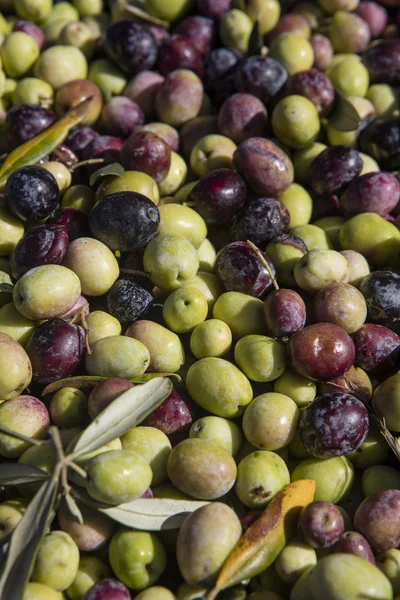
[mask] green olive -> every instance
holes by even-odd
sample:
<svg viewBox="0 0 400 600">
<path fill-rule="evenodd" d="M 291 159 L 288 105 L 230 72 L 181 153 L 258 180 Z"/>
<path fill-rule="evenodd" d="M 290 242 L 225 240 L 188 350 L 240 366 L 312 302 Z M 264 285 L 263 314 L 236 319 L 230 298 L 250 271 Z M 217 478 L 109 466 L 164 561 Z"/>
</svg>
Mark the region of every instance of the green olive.
<svg viewBox="0 0 400 600">
<path fill-rule="evenodd" d="M 227 324 L 221 320 L 215 319 L 210 319 L 197 325 L 191 334 L 190 343 L 190 347 L 193 355 L 199 359 L 209 357 L 214 357 L 219 358 L 225 355 L 230 350 L 232 342 L 232 334 Z"/>
<path fill-rule="evenodd" d="M 31 336 L 37 324 L 35 321 L 25 317 L 18 311 L 13 302 L 11 302 L 4 305 L 0 308 L 0 332 L 8 335 L 24 346 Z"/>
<path fill-rule="evenodd" d="M 18 78 L 26 74 L 32 67 L 38 58 L 40 53 L 38 45 L 32 37 L 25 33 L 19 31 L 9 34 L 1 47 L 0 54 L 5 72 L 9 77 Z"/>
<path fill-rule="evenodd" d="M 152 472 L 152 485 L 156 486 L 162 483 L 168 479 L 167 472 L 167 461 L 172 448 L 169 440 L 165 433 L 153 427 L 138 426 L 131 429 L 124 434 L 121 438 L 121 442 L 123 450 L 131 450 L 138 454 L 150 465 Z"/>
<path fill-rule="evenodd" d="M 373 105 L 375 109 L 377 118 L 389 119 L 398 117 L 400 112 L 399 99 L 395 89 L 387 84 L 382 83 L 376 84 L 370 86 L 366 95 L 366 97 Z"/>
<path fill-rule="evenodd" d="M 87 419 L 88 412 L 88 403 L 85 395 L 81 390 L 71 387 L 66 387 L 56 392 L 53 396 L 50 405 L 50 414 L 53 422 L 60 428 L 66 428 L 84 425 Z"/>
<path fill-rule="evenodd" d="M 328 237 L 324 231 L 320 228 L 315 225 L 311 224 L 308 224 L 299 226 L 293 228 L 290 233 L 294 236 L 300 238 L 306 245 L 309 251 L 315 249 L 324 250 L 332 249 L 332 245 Z"/>
<path fill-rule="evenodd" d="M 365 496 L 367 497 L 378 492 L 391 489 L 400 489 L 400 474 L 398 470 L 389 466 L 380 464 L 382 465 L 374 465 L 368 468 L 363 472 L 362 479 L 362 488 Z"/>
<path fill-rule="evenodd" d="M 45 25 L 50 22 L 61 19 L 65 20 L 69 22 L 74 22 L 79 20 L 79 14 L 76 8 L 69 2 L 65 1 L 62 1 L 58 3 L 53 5 L 50 12 L 45 21 Z"/>
<path fill-rule="evenodd" d="M 243 437 L 240 428 L 230 420 L 215 416 L 207 416 L 198 420 L 192 425 L 189 433 L 189 437 L 203 439 L 213 442 L 227 450 L 231 455 L 235 456 L 239 450 L 242 443 Z"/>
<path fill-rule="evenodd" d="M 204 271 L 212 273 L 214 272 L 216 260 L 217 253 L 213 245 L 208 238 L 205 238 L 198 248 L 198 252 L 200 264 L 199 269 L 200 271 Z"/>
<path fill-rule="evenodd" d="M 16 12 L 20 18 L 28 21 L 32 21 L 36 23 L 42 22 L 47 19 L 51 11 L 52 7 L 52 0 L 14 0 L 14 8 Z"/>
<path fill-rule="evenodd" d="M 263 303 L 260 299 L 238 292 L 227 292 L 218 297 L 213 309 L 213 317 L 224 321 L 230 328 L 234 338 L 239 339 L 245 336 L 253 334 L 264 334 L 266 330 L 264 319 L 264 307 Z"/>
<path fill-rule="evenodd" d="M 316 383 L 304 376 L 300 375 L 288 367 L 283 374 L 274 382 L 274 391 L 290 397 L 297 405 L 300 408 L 306 407 L 315 398 L 317 391 Z"/>
<path fill-rule="evenodd" d="M 83 185 L 75 185 L 70 187 L 65 192 L 62 197 L 61 204 L 63 208 L 73 208 L 82 212 L 86 214 L 89 214 L 94 205 L 95 200 L 95 196 L 93 190 L 89 186 Z"/>
<path fill-rule="evenodd" d="M 223 291 L 222 286 L 215 274 L 211 273 L 198 271 L 196 275 L 192 278 L 181 283 L 181 287 L 195 287 L 201 292 L 206 299 L 208 304 L 208 314 L 211 315 L 214 306 L 217 300 Z"/>
<path fill-rule="evenodd" d="M 87 238 L 83 237 L 73 240 L 69 245 L 67 251 L 64 257 L 63 264 L 76 274 L 80 280 L 83 294 L 91 296 L 100 296 L 107 293 L 118 277 L 119 273 L 119 265 L 114 255 L 108 247 L 100 241 L 93 238 Z"/>
<path fill-rule="evenodd" d="M 294 401 L 289 397 L 279 393 L 273 392 L 269 392 L 256 397 L 247 407 L 243 417 L 243 431 L 247 440 L 254 446 L 262 450 L 267 450 L 274 451 L 286 446 L 291 442 L 295 435 L 300 415 L 298 408 Z"/>
<path fill-rule="evenodd" d="M 156 373 L 169 372 L 175 373 L 179 371 L 185 361 L 185 354 L 183 346 L 178 336 L 172 331 L 155 322 L 147 320 L 138 320 L 128 327 L 125 335 L 136 339 L 145 345 L 150 353 L 150 364 L 147 371 Z"/>
<path fill-rule="evenodd" d="M 345 222 L 345 218 L 338 216 L 329 216 L 316 220 L 314 224 L 322 229 L 327 235 L 334 249 L 340 249 L 339 238 L 339 232 L 341 227 Z"/>
<path fill-rule="evenodd" d="M 313 161 L 322 151 L 326 149 L 327 145 L 317 142 L 315 142 L 308 147 L 303 149 L 294 151 L 292 160 L 295 172 L 296 180 L 303 184 L 308 184 L 310 169 Z M 305 223 L 301 222 L 290 226 L 294 227 L 298 225 L 307 224 Z"/>
<path fill-rule="evenodd" d="M 126 76 L 122 70 L 121 70 L 109 60 L 105 59 L 98 59 L 90 64 L 88 75 L 88 79 L 97 85 L 106 100 L 110 99 L 114 95 L 121 95 L 126 86 L 127 82 Z"/>
<path fill-rule="evenodd" d="M 314 598 L 325 598 L 341 600 L 356 600 L 362 598 L 378 598 L 382 600 L 391 600 L 393 596 L 393 591 L 390 583 L 386 576 L 375 566 L 369 562 L 353 554 L 333 553 L 319 561 L 313 571 L 311 579 L 311 590 Z"/>
<path fill-rule="evenodd" d="M 265 507 L 280 490 L 290 482 L 290 477 L 289 472 L 285 463 L 276 452 L 264 451 L 256 451 L 241 460 L 238 466 L 238 472 L 235 487 L 236 493 L 243 504 L 248 507 L 258 509 Z"/>
<path fill-rule="evenodd" d="M 133 450 L 126 449 L 104 452 L 99 454 L 91 459 L 87 465 L 87 490 L 91 497 L 100 502 L 113 505 L 120 504 L 134 500 L 142 496 L 152 482 L 152 470 L 148 462 L 143 457 Z"/>
<path fill-rule="evenodd" d="M 195 211 L 187 206 L 172 203 L 159 207 L 160 219 L 160 224 L 158 230 L 158 235 L 178 235 L 184 237 L 198 250 L 207 235 L 207 227 L 203 218 Z"/>
<path fill-rule="evenodd" d="M 237 146 L 232 140 L 224 136 L 216 134 L 210 134 L 200 139 L 194 146 L 190 154 L 190 166 L 194 173 L 200 178 L 216 169 L 223 168 L 233 168 L 232 158 Z"/>
<path fill-rule="evenodd" d="M 16 87 L 12 94 L 12 99 L 13 105 L 25 104 L 27 103 L 46 106 L 51 106 L 54 98 L 54 89 L 45 81 L 32 77 L 27 77 L 18 81 L 18 82 Z"/>
<path fill-rule="evenodd" d="M 283 65 L 290 76 L 302 71 L 308 70 L 312 67 L 314 60 L 314 54 L 313 49 L 309 41 L 302 37 L 294 33 L 283 33 L 274 40 L 271 46 L 269 55 Z"/>
<path fill-rule="evenodd" d="M 287 364 L 286 349 L 284 343 L 269 337 L 260 335 L 249 335 L 241 338 L 235 346 L 235 361 L 250 380 L 260 382 L 267 382 L 272 381 L 280 377 L 286 368 Z"/>
<path fill-rule="evenodd" d="M 237 51 L 243 54 L 247 53 L 250 35 L 253 27 L 253 23 L 247 14 L 241 10 L 233 8 L 222 16 L 219 28 L 219 34 L 224 45 Z"/>
<path fill-rule="evenodd" d="M 93 344 L 100 339 L 121 334 L 121 324 L 114 316 L 102 311 L 98 310 L 96 311 L 90 312 L 86 318 L 86 322 L 88 329 L 88 340 L 89 344 Z"/>
<path fill-rule="evenodd" d="M 368 155 L 361 152 L 359 152 L 359 156 L 360 156 L 363 162 L 363 167 L 361 173 L 360 171 L 360 176 L 368 173 L 375 172 L 379 172 L 380 168 L 378 164 L 373 158 Z"/>
<path fill-rule="evenodd" d="M 313 479 L 316 483 L 315 500 L 324 500 L 330 502 L 337 503 L 341 501 L 351 489 L 354 481 L 354 469 L 350 462 L 344 457 L 336 457 L 327 459 L 309 458 L 301 461 L 291 474 L 291 480 L 296 481 L 300 479 Z"/>
<path fill-rule="evenodd" d="M 92 354 L 86 354 L 85 361 L 86 370 L 91 375 L 96 375 L 106 377 L 119 377 L 129 379 L 137 377 L 143 374 L 149 365 L 150 361 L 150 354 L 146 347 L 141 342 L 129 337 L 117 335 L 103 338 L 94 343 L 91 348 Z"/>
<path fill-rule="evenodd" d="M 277 24 L 281 13 L 281 6 L 278 0 L 249 0 L 246 4 L 248 14 L 254 23 L 258 20 L 261 35 L 265 35 L 271 31 Z"/>
<path fill-rule="evenodd" d="M 71 22 L 69 19 L 61 18 L 53 19 L 46 22 L 44 26 L 44 31 L 46 39 L 47 44 L 52 45 L 56 44 L 59 37 L 63 29 Z"/>
<path fill-rule="evenodd" d="M 280 577 L 285 581 L 292 584 L 299 579 L 301 575 L 317 564 L 317 555 L 314 549 L 306 544 L 298 540 L 291 540 L 281 552 L 275 562 L 274 565 Z"/>
<path fill-rule="evenodd" d="M 144 5 L 147 12 L 156 17 L 171 22 L 173 22 L 182 18 L 185 14 L 189 12 L 193 5 L 193 0 L 173 0 L 166 2 L 163 0 L 145 0 Z"/>
<path fill-rule="evenodd" d="M 56 90 L 68 82 L 79 79 L 86 79 L 88 68 L 87 61 L 83 53 L 79 49 L 72 46 L 63 46 L 57 45 L 45 50 L 40 56 L 35 65 L 35 76 L 47 82 Z"/>
<path fill-rule="evenodd" d="M 296 183 L 293 183 L 277 198 L 285 205 L 290 215 L 289 229 L 308 224 L 311 218 L 312 212 L 312 201 L 311 197 L 305 188 Z M 313 160 L 320 152 L 319 152 L 313 156 Z M 320 151 L 321 151 L 325 148 L 323 147 Z M 317 144 L 313 144 L 315 147 Z"/>
<path fill-rule="evenodd" d="M 159 185 L 159 191 L 161 196 L 169 196 L 174 194 L 181 188 L 185 181 L 187 174 L 187 167 L 185 162 L 179 154 L 171 150 L 171 163 L 170 168 L 166 177 Z"/>
<path fill-rule="evenodd" d="M 376 267 L 383 267 L 388 264 L 400 250 L 400 233 L 396 226 L 386 220 L 378 214 L 366 212 L 355 216 L 346 221 L 339 231 L 339 240 L 343 250 L 354 250 L 361 253 L 367 260 L 371 264 Z"/>
<path fill-rule="evenodd" d="M 56 161 L 51 161 L 44 163 L 43 167 L 49 172 L 53 175 L 57 182 L 60 192 L 61 193 L 65 192 L 69 187 L 71 183 L 72 179 L 71 173 L 68 169 L 63 163 Z"/>
<path fill-rule="evenodd" d="M 208 312 L 208 304 L 204 295 L 196 288 L 187 286 L 177 289 L 170 294 L 164 303 L 163 310 L 163 318 L 169 329 L 180 334 L 191 332 L 194 328 L 206 319 Z"/>
<path fill-rule="evenodd" d="M 274 109 L 272 116 L 272 126 L 274 133 L 277 137 L 291 148 L 300 149 L 307 147 L 313 143 L 319 132 L 320 126 L 320 122 L 318 112 L 314 104 L 309 100 L 303 96 L 297 95 L 290 95 L 280 101 Z"/>
<path fill-rule="evenodd" d="M 243 414 L 245 406 L 249 404 L 253 396 L 252 388 L 248 379 L 239 369 L 229 362 L 220 358 L 209 357 L 201 359 L 193 364 L 189 369 L 186 379 L 186 385 L 190 395 L 197 404 L 214 415 L 226 418 L 234 418 Z"/>
<path fill-rule="evenodd" d="M 367 68 L 360 62 L 359 57 L 355 57 L 355 55 L 347 55 L 349 56 L 337 64 L 330 67 L 329 70 L 328 75 L 335 89 L 335 91 L 345 97 L 352 96 L 357 96 L 364 97 L 368 91 L 369 81 L 369 76 Z"/>
<path fill-rule="evenodd" d="M 184 236 L 172 235 L 163 236 L 158 235 L 146 245 L 143 260 L 144 268 L 153 283 L 163 289 L 170 291 L 180 287 L 184 281 L 189 280 L 196 275 L 199 265 L 199 260 L 197 252 L 193 245 Z"/>
<path fill-rule="evenodd" d="M 122 176 L 118 177 L 116 176 L 107 178 L 105 182 L 101 187 L 101 194 L 103 197 L 114 193 L 125 191 L 130 191 L 139 193 L 150 199 L 154 204 L 158 205 L 160 197 L 159 190 L 157 185 L 153 178 L 146 174 L 138 171 L 125 171 Z"/>
</svg>

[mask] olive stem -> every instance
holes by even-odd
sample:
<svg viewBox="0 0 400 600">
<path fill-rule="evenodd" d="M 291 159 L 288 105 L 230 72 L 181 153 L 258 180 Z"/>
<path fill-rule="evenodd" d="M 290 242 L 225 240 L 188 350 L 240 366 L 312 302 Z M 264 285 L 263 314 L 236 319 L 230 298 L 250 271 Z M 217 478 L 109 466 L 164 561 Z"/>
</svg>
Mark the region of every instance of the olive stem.
<svg viewBox="0 0 400 600">
<path fill-rule="evenodd" d="M 123 1 L 119 1 L 119 7 L 131 14 L 142 20 L 161 27 L 168 30 L 170 25 L 168 21 L 163 20 L 153 16 L 139 8 L 135 6 L 130 5 Z"/>
<path fill-rule="evenodd" d="M 260 250 L 256 245 L 249 240 L 247 240 L 247 244 L 254 250 L 260 260 L 267 270 L 271 279 L 272 282 L 275 288 L 275 290 L 279 290 L 279 286 L 270 266 Z"/>
<path fill-rule="evenodd" d="M 85 309 L 86 304 L 85 306 L 83 306 L 80 315 L 81 313 L 81 320 L 82 326 L 85 332 L 85 343 L 88 354 L 91 355 L 92 353 L 88 337 L 89 332 L 89 328 L 86 320 Z"/>
<path fill-rule="evenodd" d="M 83 166 L 89 165 L 100 164 L 104 164 L 105 160 L 101 158 L 97 158 L 99 159 L 90 159 L 83 161 L 79 162 L 72 166 L 70 170 L 74 171 Z"/>
<path fill-rule="evenodd" d="M 33 438 L 26 436 L 20 433 L 7 428 L 1 425 L 0 428 L 0 432 L 25 442 L 31 445 L 38 446 L 42 445 L 44 441 L 40 440 L 37 440 Z"/>
<path fill-rule="evenodd" d="M 72 461 L 74 460 L 68 460 L 68 466 L 71 468 L 82 477 L 82 478 L 87 479 L 87 475 L 86 471 L 74 462 Z"/>
<path fill-rule="evenodd" d="M 57 456 L 57 460 L 59 467 L 61 475 L 61 483 L 63 490 L 63 495 L 66 496 L 70 493 L 71 487 L 68 482 L 67 472 L 68 468 L 68 464 L 64 451 L 60 434 L 58 428 L 52 425 L 49 429 L 49 435 L 53 444 Z"/>
</svg>

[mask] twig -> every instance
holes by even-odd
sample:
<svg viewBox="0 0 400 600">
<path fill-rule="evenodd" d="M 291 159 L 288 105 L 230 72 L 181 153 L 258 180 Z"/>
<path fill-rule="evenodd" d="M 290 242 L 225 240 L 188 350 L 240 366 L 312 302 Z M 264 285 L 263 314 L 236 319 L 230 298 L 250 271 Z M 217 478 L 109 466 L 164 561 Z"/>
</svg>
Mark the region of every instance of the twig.
<svg viewBox="0 0 400 600">
<path fill-rule="evenodd" d="M 276 290 L 279 290 L 279 286 L 270 266 L 260 250 L 256 245 L 249 240 L 247 240 L 247 244 L 255 251 L 258 257 L 267 270 L 271 279 L 272 282 Z"/>
<path fill-rule="evenodd" d="M 61 483 L 63 490 L 63 494 L 66 495 L 70 493 L 71 487 L 68 482 L 67 472 L 68 464 L 65 455 L 60 434 L 58 428 L 52 425 L 49 429 L 49 436 L 53 444 L 57 457 L 57 461 L 60 466 L 61 472 Z"/>
<path fill-rule="evenodd" d="M 91 355 L 92 353 L 88 338 L 89 334 L 89 328 L 86 320 L 85 309 L 86 305 L 82 307 L 80 315 L 81 315 L 81 320 L 82 326 L 85 332 L 85 343 L 88 354 Z"/>
<path fill-rule="evenodd" d="M 83 166 L 89 165 L 100 164 L 104 164 L 105 160 L 106 159 L 99 158 L 97 159 L 90 159 L 83 161 L 79 162 L 72 166 L 70 170 L 74 171 Z"/>
<path fill-rule="evenodd" d="M 68 466 L 81 476 L 82 478 L 87 479 L 87 475 L 86 471 L 77 464 L 72 460 L 68 460 Z M 70 458 L 69 456 L 68 459 Z"/>
<path fill-rule="evenodd" d="M 130 5 L 124 2 L 119 2 L 120 5 L 124 10 L 142 20 L 161 27 L 168 30 L 171 24 L 167 21 L 154 17 L 141 9 L 135 6 Z"/>
<path fill-rule="evenodd" d="M 42 445 L 45 442 L 42 440 L 37 440 L 33 438 L 24 435 L 20 433 L 7 428 L 1 425 L 0 428 L 0 433 L 5 434 L 25 442 L 31 445 L 38 446 Z"/>
</svg>

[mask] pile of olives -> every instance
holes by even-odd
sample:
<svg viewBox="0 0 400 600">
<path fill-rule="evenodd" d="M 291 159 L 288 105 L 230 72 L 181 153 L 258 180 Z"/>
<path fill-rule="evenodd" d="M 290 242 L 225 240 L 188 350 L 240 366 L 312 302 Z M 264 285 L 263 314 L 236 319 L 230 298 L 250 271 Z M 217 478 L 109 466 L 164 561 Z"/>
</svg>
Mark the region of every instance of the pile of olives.
<svg viewBox="0 0 400 600">
<path fill-rule="evenodd" d="M 189 515 L 180 530 L 153 532 L 123 527 L 88 505 L 80 504 L 84 524 L 78 523 L 64 498 L 40 546 L 21 600 L 205 600 L 227 558 L 242 535 L 284 487 L 302 478 L 316 481 L 315 499 L 299 515 L 295 533 L 268 569 L 219 594 L 220 600 L 400 600 L 400 467 L 385 437 L 396 444 L 400 425 L 400 0 L 132 0 L 0 0 L 0 163 L 22 154 L 0 192 L 0 427 L 15 431 L 19 438 L 0 433 L 1 461 L 33 466 L 51 475 L 56 461 L 48 429 L 57 426 L 64 449 L 119 396 L 150 375 L 170 377 L 175 389 L 143 423 L 79 461 L 88 478 L 71 471 L 71 479 L 96 501 L 114 506 L 138 499 L 202 500 L 208 503 Z M 38 488 L 37 482 L 0 488 L 0 543 L 3 553 Z M 87 100 L 83 121 L 62 133 L 63 142 L 51 147 L 46 136 L 67 113 Z M 39 133 L 43 136 L 40 156 L 30 152 Z M 48 394 L 47 385 L 63 381 Z M 44 441 L 36 447 L 28 438 Z"/>
</svg>

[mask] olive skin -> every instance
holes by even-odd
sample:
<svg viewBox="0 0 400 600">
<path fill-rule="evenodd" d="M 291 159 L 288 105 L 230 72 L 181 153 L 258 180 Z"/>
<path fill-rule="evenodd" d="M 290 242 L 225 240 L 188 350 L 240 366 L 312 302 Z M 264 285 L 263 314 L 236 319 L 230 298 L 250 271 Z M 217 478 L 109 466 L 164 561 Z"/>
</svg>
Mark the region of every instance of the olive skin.
<svg viewBox="0 0 400 600">
<path fill-rule="evenodd" d="M 128 252 L 146 245 L 156 234 L 160 220 L 159 211 L 153 202 L 141 194 L 134 192 L 119 192 L 108 196 L 94 207 L 89 216 L 89 225 L 93 235 L 114 250 Z"/>
</svg>

